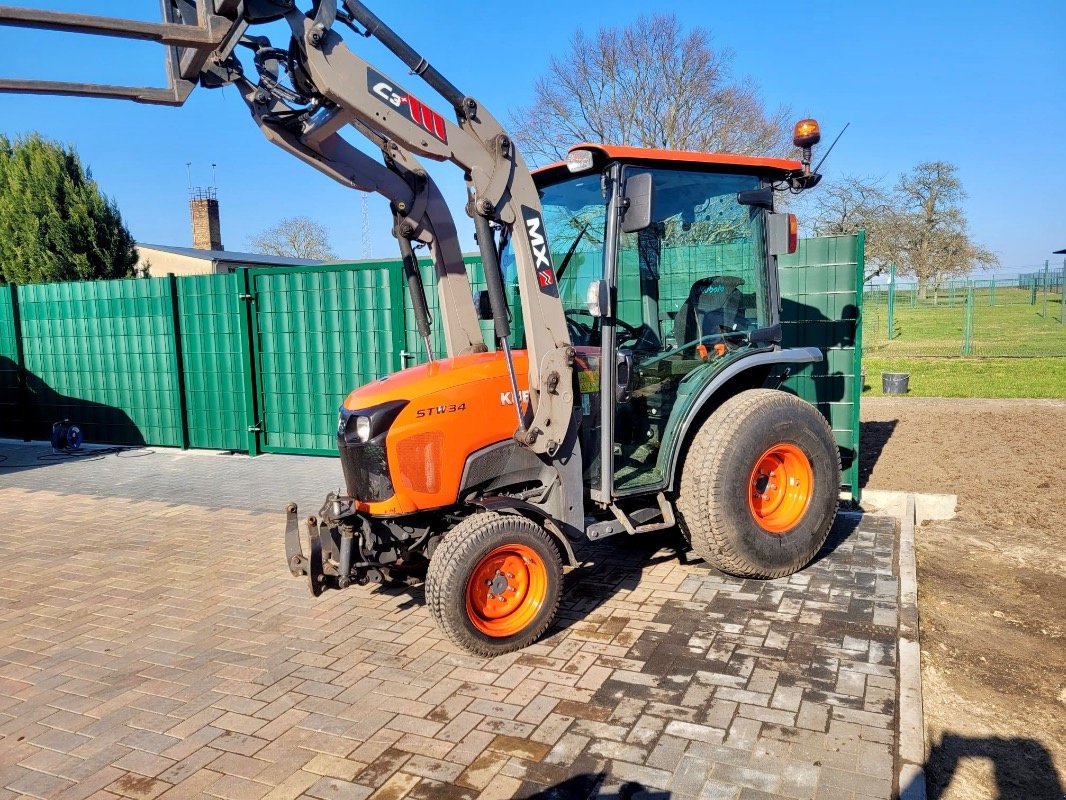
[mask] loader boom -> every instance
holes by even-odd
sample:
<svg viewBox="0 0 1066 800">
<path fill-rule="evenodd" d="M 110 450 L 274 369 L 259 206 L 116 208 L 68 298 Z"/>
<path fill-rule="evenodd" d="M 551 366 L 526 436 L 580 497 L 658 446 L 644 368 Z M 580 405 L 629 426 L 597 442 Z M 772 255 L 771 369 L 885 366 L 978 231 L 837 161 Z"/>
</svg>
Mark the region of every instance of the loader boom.
<svg viewBox="0 0 1066 800">
<path fill-rule="evenodd" d="M 89 15 L 0 6 L 0 24 L 154 41 L 168 47 L 166 88 L 106 86 L 82 83 L 0 79 L 0 91 L 112 98 L 181 106 L 197 85 L 212 88 L 234 84 L 262 132 L 273 143 L 345 185 L 380 194 L 390 199 L 421 333 L 429 349 L 428 314 L 416 288 L 412 241 L 429 245 L 433 251 L 449 355 L 484 350 L 453 223 L 439 190 L 416 161 L 418 156 L 456 164 L 464 173 L 486 276 L 496 338 L 506 357 L 511 383 L 517 397 L 517 381 L 508 341 L 510 323 L 496 241 L 497 230 L 510 241 L 515 255 L 524 320 L 536 322 L 527 326 L 529 406 L 524 410 L 516 402 L 518 442 L 538 454 L 566 459 L 574 449 L 572 371 L 574 354 L 558 292 L 539 199 L 530 171 L 507 132 L 479 102 L 456 88 L 358 0 L 323 0 L 309 13 L 281 0 L 163 0 L 163 23 L 137 22 Z M 448 120 L 349 49 L 337 28 L 342 24 L 363 35 L 375 37 L 453 108 L 455 120 Z M 254 25 L 285 20 L 293 36 L 288 51 L 273 47 L 265 37 L 248 35 Z M 339 131 L 353 128 L 383 152 L 383 165 L 346 141 Z M 240 46 L 253 50 L 259 81 L 252 82 L 234 51 Z M 281 70 L 288 72 L 291 88 L 282 82 Z"/>
</svg>

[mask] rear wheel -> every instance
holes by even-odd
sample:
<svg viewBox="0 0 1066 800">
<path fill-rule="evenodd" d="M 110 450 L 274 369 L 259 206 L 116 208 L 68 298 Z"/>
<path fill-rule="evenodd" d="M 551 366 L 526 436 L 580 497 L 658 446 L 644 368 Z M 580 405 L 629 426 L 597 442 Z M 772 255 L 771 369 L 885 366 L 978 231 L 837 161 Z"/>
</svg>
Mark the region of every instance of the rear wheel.
<svg viewBox="0 0 1066 800">
<path fill-rule="evenodd" d="M 745 577 L 773 578 L 790 574 L 807 564 L 824 544 L 836 513 L 840 480 L 839 452 L 825 418 L 811 405 L 785 392 L 772 390 L 743 391 L 723 404 L 704 424 L 694 438 L 683 465 L 678 507 L 684 528 L 694 552 L 722 571 Z"/>
<path fill-rule="evenodd" d="M 477 655 L 493 656 L 514 651 L 531 644 L 548 628 L 555 616 L 561 595 L 562 563 L 560 554 L 548 533 L 531 520 L 515 515 L 486 512 L 468 517 L 445 535 L 433 553 L 427 572 L 425 588 L 429 610 L 439 626 L 455 644 Z"/>
</svg>

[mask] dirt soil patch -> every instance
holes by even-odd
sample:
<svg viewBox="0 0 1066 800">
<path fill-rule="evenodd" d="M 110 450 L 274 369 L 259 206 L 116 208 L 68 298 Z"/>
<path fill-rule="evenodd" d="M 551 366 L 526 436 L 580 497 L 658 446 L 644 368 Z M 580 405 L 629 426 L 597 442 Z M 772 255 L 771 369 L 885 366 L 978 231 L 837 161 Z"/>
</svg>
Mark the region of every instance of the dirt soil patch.
<svg viewBox="0 0 1066 800">
<path fill-rule="evenodd" d="M 927 523 L 916 531 L 922 660 L 928 760 L 928 785 L 930 798 L 1023 798 L 1063 800 L 1066 781 L 1066 470 L 1066 401 L 1045 401 L 872 398 L 863 400 L 861 472 L 867 488 L 957 494 L 958 506 L 955 520 Z"/>
</svg>

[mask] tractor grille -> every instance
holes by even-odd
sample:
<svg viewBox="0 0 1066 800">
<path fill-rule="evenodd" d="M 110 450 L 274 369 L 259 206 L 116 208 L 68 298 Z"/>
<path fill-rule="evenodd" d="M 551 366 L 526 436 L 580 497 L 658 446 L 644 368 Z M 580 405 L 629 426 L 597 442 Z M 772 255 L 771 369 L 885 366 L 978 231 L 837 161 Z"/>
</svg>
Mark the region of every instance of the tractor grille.
<svg viewBox="0 0 1066 800">
<path fill-rule="evenodd" d="M 386 500 L 394 494 L 394 487 L 389 473 L 386 450 L 383 439 L 381 443 L 347 443 L 342 436 L 337 437 L 342 468 L 349 495 L 353 498 L 365 502 L 378 502 Z"/>
</svg>

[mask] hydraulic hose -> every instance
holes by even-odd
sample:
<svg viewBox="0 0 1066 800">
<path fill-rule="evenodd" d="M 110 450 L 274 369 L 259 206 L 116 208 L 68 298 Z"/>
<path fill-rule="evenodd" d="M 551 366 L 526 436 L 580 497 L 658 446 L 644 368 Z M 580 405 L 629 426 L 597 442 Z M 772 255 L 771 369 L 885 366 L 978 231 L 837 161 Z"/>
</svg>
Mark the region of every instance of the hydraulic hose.
<svg viewBox="0 0 1066 800">
<path fill-rule="evenodd" d="M 463 102 L 466 96 L 436 70 L 405 41 L 358 0 L 344 0 L 345 5 L 352 17 L 366 28 L 368 34 L 375 37 L 407 66 L 452 105 L 461 116 L 463 112 Z"/>
</svg>

